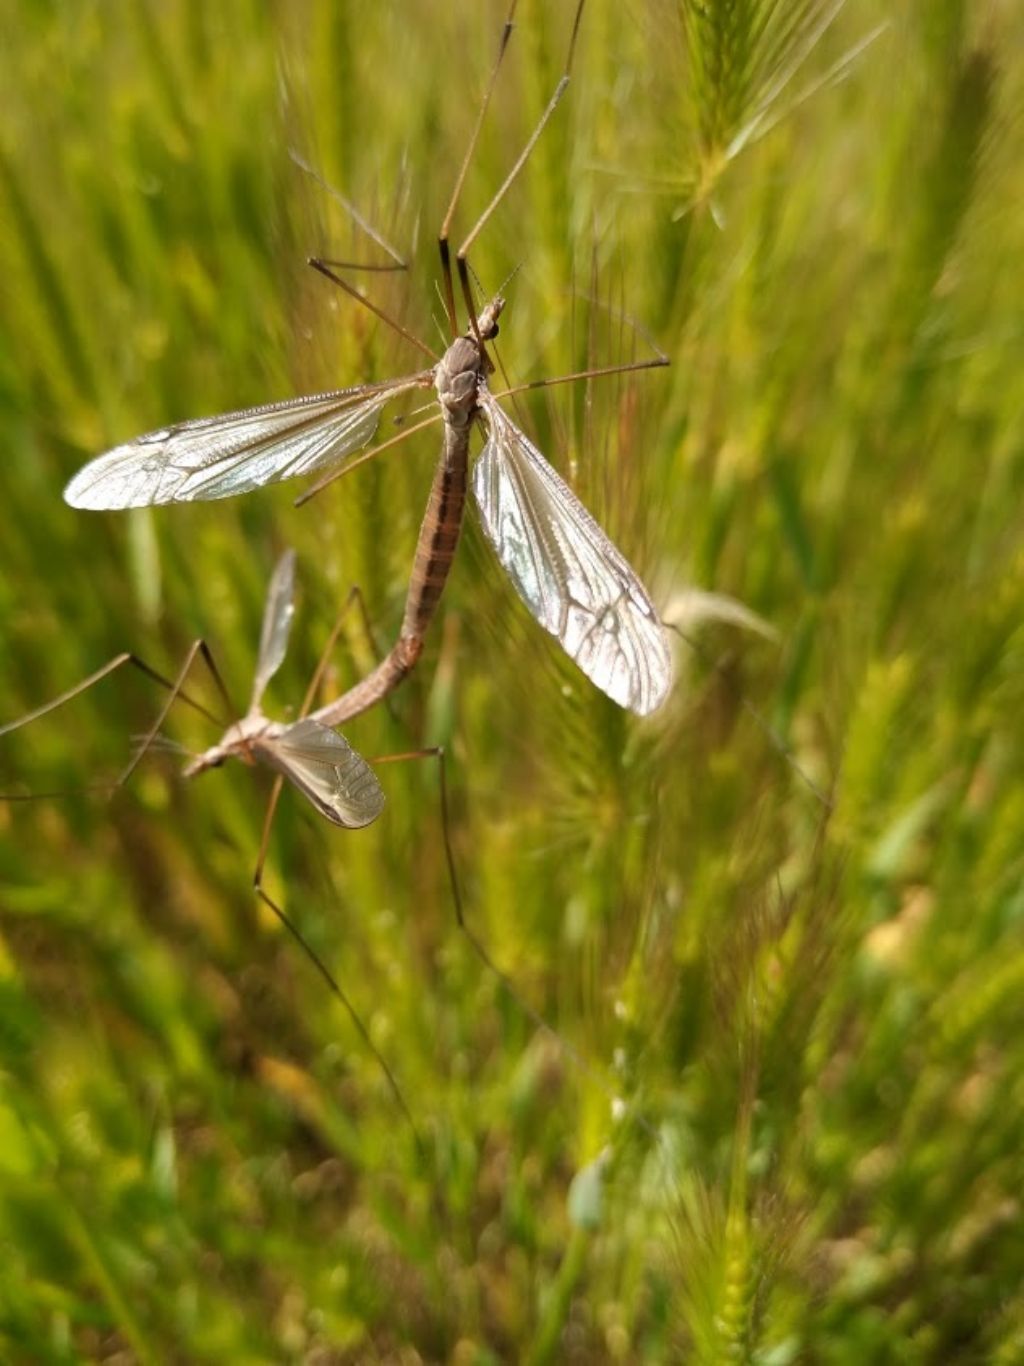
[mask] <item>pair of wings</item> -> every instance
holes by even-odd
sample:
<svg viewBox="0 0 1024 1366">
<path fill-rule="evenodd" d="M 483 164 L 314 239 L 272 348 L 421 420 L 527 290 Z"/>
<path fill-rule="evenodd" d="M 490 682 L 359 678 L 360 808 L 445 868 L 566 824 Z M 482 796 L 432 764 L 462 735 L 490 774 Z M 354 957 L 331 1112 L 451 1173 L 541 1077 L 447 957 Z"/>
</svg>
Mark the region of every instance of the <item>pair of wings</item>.
<svg viewBox="0 0 1024 1366">
<path fill-rule="evenodd" d="M 257 757 L 283 776 L 305 796 L 325 818 L 340 826 L 353 829 L 368 825 L 379 816 L 386 798 L 372 769 L 338 732 L 307 717 L 292 724 L 272 728 L 252 742 Z M 249 715 L 258 714 L 264 689 L 284 661 L 294 614 L 295 552 L 289 549 L 278 560 L 268 590 Z"/>
<path fill-rule="evenodd" d="M 528 609 L 594 683 L 620 705 L 644 716 L 662 703 L 671 685 L 671 661 L 665 634 L 651 599 L 634 571 L 562 479 L 481 384 L 478 411 L 487 430 L 487 440 L 473 473 L 473 489 L 485 532 Z M 431 382 L 430 371 L 382 385 L 335 391 L 179 424 L 142 436 L 95 459 L 72 478 L 63 495 L 72 507 L 111 509 L 226 497 L 294 476 L 312 474 L 366 445 L 376 430 L 382 408 L 393 398 Z"/>
</svg>

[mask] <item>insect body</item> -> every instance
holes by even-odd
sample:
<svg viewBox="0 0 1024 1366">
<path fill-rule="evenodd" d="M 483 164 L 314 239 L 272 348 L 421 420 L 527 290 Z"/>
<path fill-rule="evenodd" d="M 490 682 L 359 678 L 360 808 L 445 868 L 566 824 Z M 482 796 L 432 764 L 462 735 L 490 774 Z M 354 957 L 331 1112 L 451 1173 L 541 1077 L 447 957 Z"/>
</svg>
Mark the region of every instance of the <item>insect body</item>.
<svg viewBox="0 0 1024 1366">
<path fill-rule="evenodd" d="M 284 777 L 311 802 L 323 816 L 345 828 L 359 828 L 374 821 L 384 806 L 384 794 L 371 768 L 334 729 L 308 716 L 291 723 L 274 722 L 261 712 L 262 693 L 284 658 L 294 610 L 294 552 L 288 550 L 277 563 L 268 592 L 252 698 L 247 715 L 227 728 L 219 742 L 197 757 L 186 769 L 186 777 L 194 777 L 234 756 L 249 764 L 263 763 Z"/>
</svg>

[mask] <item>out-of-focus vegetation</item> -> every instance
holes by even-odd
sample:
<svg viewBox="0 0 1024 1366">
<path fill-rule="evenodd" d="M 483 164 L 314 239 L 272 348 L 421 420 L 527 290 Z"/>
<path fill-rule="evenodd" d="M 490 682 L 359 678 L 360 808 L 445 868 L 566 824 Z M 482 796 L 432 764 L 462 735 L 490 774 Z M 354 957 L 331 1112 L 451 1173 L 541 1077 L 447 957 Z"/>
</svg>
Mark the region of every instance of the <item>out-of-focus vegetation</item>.
<svg viewBox="0 0 1024 1366">
<path fill-rule="evenodd" d="M 271 846 L 267 881 L 350 991 L 418 1120 L 422 1151 L 344 1013 L 250 889 L 268 781 L 235 765 L 186 786 L 176 754 L 151 754 L 122 793 L 0 806 L 0 1357 L 9 1362 L 547 1361 L 1014 1362 L 1024 1361 L 1024 723 L 1024 189 L 1022 13 L 1013 3 L 851 3 L 784 0 L 590 3 L 567 98 L 471 257 L 485 293 L 511 281 L 500 350 L 512 383 L 650 354 L 634 317 L 672 357 L 671 369 L 544 391 L 517 402 L 522 421 L 643 572 L 668 617 L 688 621 L 671 702 L 640 724 L 595 693 L 521 609 L 472 524 L 418 675 L 346 733 L 366 756 L 444 743 L 452 766 L 452 832 L 469 920 L 563 1045 L 538 1028 L 474 956 L 453 922 L 432 764 L 383 767 L 388 806 L 375 827 L 346 835 L 286 793 Z M 0 541 L 1 723 L 54 696 L 125 647 L 170 673 L 195 635 L 207 637 L 238 703 L 248 694 L 265 582 L 282 545 L 298 547 L 303 595 L 291 654 L 267 701 L 281 716 L 297 704 L 345 590 L 361 583 L 380 646 L 395 633 L 437 438 L 412 438 L 299 511 L 291 484 L 226 503 L 117 515 L 75 513 L 59 497 L 66 478 L 94 452 L 165 421 L 418 369 L 417 353 L 302 265 L 307 253 L 381 259 L 343 210 L 288 155 L 316 165 L 409 260 L 407 275 L 366 277 L 368 290 L 433 344 L 439 337 L 435 236 L 497 47 L 503 5 L 8 2 L 0 63 Z M 70 790 L 117 773 L 162 699 L 131 669 L 0 743 L 0 790 Z M 524 0 L 457 221 L 467 230 L 506 172 L 560 74 L 573 6 Z M 776 628 L 776 642 L 724 622 L 693 622 L 691 586 L 736 598 Z M 373 648 L 353 619 L 327 681 L 336 690 L 371 666 Z M 194 751 L 217 737 L 183 709 L 165 733 Z"/>
</svg>

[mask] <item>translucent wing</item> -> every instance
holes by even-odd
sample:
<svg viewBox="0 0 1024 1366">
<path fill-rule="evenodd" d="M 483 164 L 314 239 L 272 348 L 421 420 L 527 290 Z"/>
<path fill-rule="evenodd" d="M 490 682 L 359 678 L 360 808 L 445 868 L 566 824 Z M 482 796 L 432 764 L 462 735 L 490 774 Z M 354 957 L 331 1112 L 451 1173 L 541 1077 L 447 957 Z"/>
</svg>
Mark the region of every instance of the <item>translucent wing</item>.
<svg viewBox="0 0 1024 1366">
<path fill-rule="evenodd" d="M 651 599 L 632 568 L 558 474 L 485 391 L 479 401 L 489 429 L 489 437 L 474 469 L 473 487 L 484 529 L 525 604 L 540 624 L 553 634 L 585 674 L 614 701 L 644 716 L 665 699 L 672 677 L 671 659 L 665 633 Z"/>
<path fill-rule="evenodd" d="M 224 498 L 295 476 L 312 473 L 365 445 L 375 433 L 381 408 L 392 398 L 429 380 L 429 372 L 384 385 L 333 391 L 178 424 L 145 434 L 94 459 L 75 475 L 64 491 L 64 500 L 74 507 L 101 510 Z"/>
<path fill-rule="evenodd" d="M 269 585 L 262 623 L 260 646 L 250 709 L 255 710 L 269 681 L 279 668 L 285 656 L 294 613 L 295 552 L 289 549 L 279 559 Z"/>
<path fill-rule="evenodd" d="M 261 738 L 255 746 L 258 756 L 287 778 L 330 821 L 346 828 L 361 828 L 376 819 L 384 806 L 384 794 L 373 771 L 340 734 L 307 717 L 286 728 L 277 736 Z"/>
</svg>

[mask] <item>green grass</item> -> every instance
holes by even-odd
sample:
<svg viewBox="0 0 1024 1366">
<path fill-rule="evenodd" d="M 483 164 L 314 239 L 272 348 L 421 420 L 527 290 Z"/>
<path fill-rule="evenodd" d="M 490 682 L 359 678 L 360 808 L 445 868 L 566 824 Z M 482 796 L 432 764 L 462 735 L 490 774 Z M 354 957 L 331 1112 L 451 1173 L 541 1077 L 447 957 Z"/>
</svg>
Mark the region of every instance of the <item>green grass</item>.
<svg viewBox="0 0 1024 1366">
<path fill-rule="evenodd" d="M 365 832 L 338 833 L 286 794 L 271 848 L 268 882 L 349 990 L 424 1133 L 423 1154 L 345 1015 L 250 890 L 268 781 L 235 765 L 186 785 L 174 755 L 151 755 L 122 794 L 0 805 L 0 1356 L 7 1362 L 661 1361 L 1024 1362 L 1024 781 L 1024 454 L 1023 21 L 1012 4 L 851 2 L 819 37 L 824 3 L 590 3 L 567 99 L 472 255 L 485 293 L 512 280 L 500 351 L 513 382 L 649 354 L 634 317 L 671 356 L 671 368 L 529 396 L 520 419 L 640 569 L 669 617 L 692 585 L 736 598 L 776 628 L 776 642 L 718 621 L 689 626 L 670 703 L 641 724 L 595 693 L 521 608 L 472 524 L 421 667 L 393 701 L 346 730 L 366 756 L 444 743 L 451 764 L 453 840 L 471 924 L 564 1045 L 538 1029 L 471 953 L 454 924 L 431 764 L 384 767 L 385 815 Z M 373 278 L 374 295 L 433 344 L 439 315 L 435 237 L 494 54 L 503 6 L 306 4 L 78 4 L 11 0 L 0 62 L 1 721 L 21 715 L 128 647 L 167 672 L 202 633 L 240 702 L 251 680 L 264 587 L 277 552 L 296 545 L 303 591 L 291 654 L 267 701 L 278 716 L 296 704 L 348 585 L 361 583 L 380 644 L 394 635 L 437 442 L 416 437 L 298 511 L 292 485 L 222 504 L 98 516 L 63 506 L 62 484 L 94 452 L 165 421 L 417 369 L 417 353 L 303 266 L 305 254 L 371 251 L 341 209 L 288 159 L 298 148 L 409 258 L 408 275 Z M 70 790 L 117 772 L 160 704 L 146 680 L 128 670 L 0 744 L 0 790 Z M 571 7 L 525 0 L 457 221 L 467 231 L 517 153 L 560 73 Z M 368 669 L 373 650 L 354 621 L 334 659 L 335 690 Z M 166 732 L 194 750 L 217 738 L 183 708 Z"/>
</svg>

